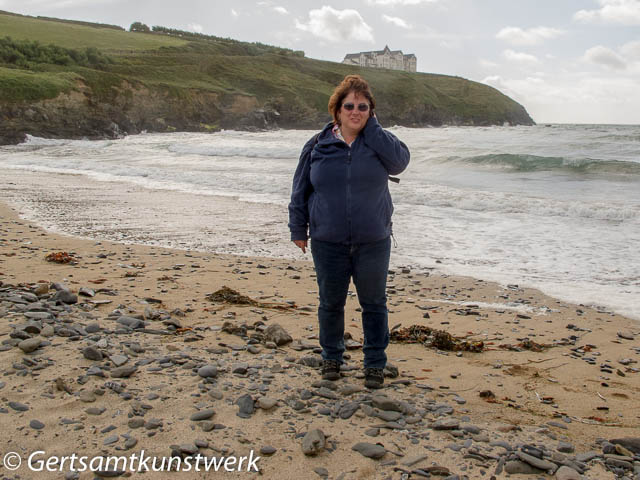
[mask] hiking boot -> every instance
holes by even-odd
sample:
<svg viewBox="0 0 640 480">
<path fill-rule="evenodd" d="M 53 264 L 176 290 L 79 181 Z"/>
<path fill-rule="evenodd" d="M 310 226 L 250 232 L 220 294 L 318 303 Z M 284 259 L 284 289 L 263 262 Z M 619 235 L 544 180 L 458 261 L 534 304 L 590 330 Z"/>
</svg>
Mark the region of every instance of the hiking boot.
<svg viewBox="0 0 640 480">
<path fill-rule="evenodd" d="M 322 370 L 322 378 L 326 380 L 330 380 L 332 381 L 337 380 L 341 377 L 340 372 L 340 362 L 335 360 L 329 359 L 323 361 Z"/>
<path fill-rule="evenodd" d="M 365 387 L 372 389 L 377 389 L 382 388 L 384 381 L 384 374 L 382 368 L 365 368 L 364 371 L 365 377 L 365 381 L 364 383 Z"/>
</svg>

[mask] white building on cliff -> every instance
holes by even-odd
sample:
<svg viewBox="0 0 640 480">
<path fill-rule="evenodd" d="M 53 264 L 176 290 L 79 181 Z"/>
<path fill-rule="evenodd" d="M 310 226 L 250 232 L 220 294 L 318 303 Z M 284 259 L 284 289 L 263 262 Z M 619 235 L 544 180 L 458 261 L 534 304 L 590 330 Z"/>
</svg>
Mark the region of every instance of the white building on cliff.
<svg viewBox="0 0 640 480">
<path fill-rule="evenodd" d="M 416 72 L 417 59 L 414 54 L 410 54 L 404 55 L 401 50 L 391 51 L 387 45 L 383 50 L 347 54 L 342 62 L 344 64 L 376 68 L 384 68 L 396 70 L 402 70 L 410 72 Z"/>
</svg>

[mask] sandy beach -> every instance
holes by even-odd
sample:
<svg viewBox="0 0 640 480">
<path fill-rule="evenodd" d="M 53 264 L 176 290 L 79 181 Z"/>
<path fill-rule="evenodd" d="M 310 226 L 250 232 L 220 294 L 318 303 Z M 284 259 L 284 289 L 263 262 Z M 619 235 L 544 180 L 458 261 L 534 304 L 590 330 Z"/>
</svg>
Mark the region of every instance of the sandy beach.
<svg viewBox="0 0 640 480">
<path fill-rule="evenodd" d="M 75 474 L 31 472 L 25 464 L 30 453 L 41 450 L 48 456 L 130 455 L 143 449 L 148 456 L 170 456 L 172 451 L 207 456 L 249 456 L 253 449 L 262 478 L 301 479 L 426 478 L 575 478 L 617 478 L 612 469 L 633 479 L 638 471 L 640 323 L 622 316 L 585 306 L 564 303 L 534 290 L 398 267 L 389 275 L 390 326 L 400 328 L 420 325 L 443 331 L 470 342 L 483 342 L 482 352 L 445 351 L 418 343 L 392 342 L 387 351 L 391 368 L 383 389 L 371 392 L 362 387 L 362 331 L 355 293 L 348 298 L 346 330 L 354 340 L 342 379 L 332 384 L 320 382 L 316 316 L 317 288 L 311 262 L 233 256 L 82 239 L 50 233 L 26 221 L 6 204 L 0 204 L 0 360 L 0 425 L 4 434 L 1 452 L 18 452 L 24 464 L 14 472 L 2 467 L 3 478 L 95 478 L 89 471 Z M 225 286 L 266 305 L 241 305 L 212 302 L 207 296 Z M 276 346 L 264 333 L 278 323 L 293 339 Z M 102 472 L 104 476 L 167 478 L 169 473 Z M 327 439 L 309 450 L 307 432 L 319 428 Z M 75 261 L 65 264 L 48 262 L 45 256 L 66 251 Z M 368 458 L 351 447 L 359 443 L 372 444 L 367 452 L 382 458 Z M 180 478 L 205 478 L 212 473 L 180 472 Z M 636 438 L 613 449 L 611 439 Z M 532 468 L 537 447 L 541 464 L 546 470 Z M 217 473 L 232 479 L 257 473 Z"/>
</svg>

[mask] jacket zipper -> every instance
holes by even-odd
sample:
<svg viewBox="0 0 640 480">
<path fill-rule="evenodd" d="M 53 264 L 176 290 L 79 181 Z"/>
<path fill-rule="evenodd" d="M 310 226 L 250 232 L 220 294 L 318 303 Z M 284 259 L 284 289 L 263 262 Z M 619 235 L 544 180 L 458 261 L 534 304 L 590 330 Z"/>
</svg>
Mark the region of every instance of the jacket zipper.
<svg viewBox="0 0 640 480">
<path fill-rule="evenodd" d="M 349 243 L 352 244 L 352 235 L 351 204 L 351 147 L 348 146 L 347 167 L 347 214 L 349 237 Z"/>
</svg>

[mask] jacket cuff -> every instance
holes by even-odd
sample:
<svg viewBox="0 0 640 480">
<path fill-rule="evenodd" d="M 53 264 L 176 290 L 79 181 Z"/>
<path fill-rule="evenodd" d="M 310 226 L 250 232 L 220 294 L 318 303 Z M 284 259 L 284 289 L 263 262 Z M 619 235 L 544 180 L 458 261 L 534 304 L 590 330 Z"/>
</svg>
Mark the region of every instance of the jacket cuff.
<svg viewBox="0 0 640 480">
<path fill-rule="evenodd" d="M 306 230 L 297 230 L 295 231 L 291 231 L 291 241 L 302 240 L 307 240 L 308 238 Z"/>
<path fill-rule="evenodd" d="M 370 117 L 367 122 L 364 128 L 364 133 L 366 137 L 367 133 L 371 132 L 380 127 L 379 123 L 376 117 Z"/>
</svg>

